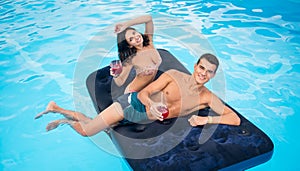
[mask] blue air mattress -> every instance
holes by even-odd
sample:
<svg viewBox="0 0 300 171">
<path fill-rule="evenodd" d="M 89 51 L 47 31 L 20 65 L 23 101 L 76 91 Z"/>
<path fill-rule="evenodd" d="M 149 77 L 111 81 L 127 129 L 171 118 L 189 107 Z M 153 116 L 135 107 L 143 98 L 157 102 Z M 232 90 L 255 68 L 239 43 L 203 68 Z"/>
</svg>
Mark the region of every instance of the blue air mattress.
<svg viewBox="0 0 300 171">
<path fill-rule="evenodd" d="M 112 128 L 107 132 L 114 143 L 123 155 L 133 170 L 168 170 L 172 171 L 181 170 L 244 170 L 266 162 L 272 157 L 274 145 L 268 136 L 253 124 L 236 111 L 241 119 L 241 126 L 217 125 L 210 125 L 194 127 L 190 126 L 187 120 L 190 116 L 171 119 L 163 121 L 156 121 L 148 124 L 122 123 Z M 123 86 L 119 87 L 115 85 L 109 73 L 109 65 L 90 74 L 87 80 L 87 87 L 93 102 L 95 109 L 99 113 L 111 104 L 113 100 L 123 94 L 125 88 L 136 75 L 133 69 L 128 78 Z M 157 74 L 156 79 L 162 73 L 170 69 L 176 69 L 188 73 L 189 72 L 172 54 L 165 50 L 159 48 L 159 52 L 162 58 L 162 63 Z M 208 108 L 192 113 L 203 116 L 207 116 L 209 112 L 213 112 Z"/>
</svg>

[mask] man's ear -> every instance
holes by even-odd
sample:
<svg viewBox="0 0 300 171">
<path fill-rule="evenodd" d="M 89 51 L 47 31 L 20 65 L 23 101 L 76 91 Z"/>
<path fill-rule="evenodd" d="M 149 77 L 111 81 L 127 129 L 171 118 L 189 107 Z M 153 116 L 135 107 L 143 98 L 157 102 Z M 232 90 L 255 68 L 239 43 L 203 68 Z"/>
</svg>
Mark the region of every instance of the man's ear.
<svg viewBox="0 0 300 171">
<path fill-rule="evenodd" d="M 216 74 L 215 72 L 211 78 L 214 78 Z"/>
<path fill-rule="evenodd" d="M 211 79 L 215 77 L 216 73 L 215 71 L 210 78 Z"/>
</svg>

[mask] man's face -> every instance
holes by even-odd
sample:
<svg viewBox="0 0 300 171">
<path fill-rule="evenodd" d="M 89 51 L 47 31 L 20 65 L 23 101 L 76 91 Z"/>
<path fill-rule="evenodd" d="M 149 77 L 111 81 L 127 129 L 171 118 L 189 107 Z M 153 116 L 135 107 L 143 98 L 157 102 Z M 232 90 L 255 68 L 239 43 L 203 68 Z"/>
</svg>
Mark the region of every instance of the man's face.
<svg viewBox="0 0 300 171">
<path fill-rule="evenodd" d="M 198 65 L 196 63 L 194 66 L 194 74 L 193 74 L 195 79 L 198 84 L 204 84 L 208 82 L 209 80 L 215 76 L 216 69 L 216 65 L 212 64 L 204 58 L 202 59 L 201 59 Z"/>
</svg>

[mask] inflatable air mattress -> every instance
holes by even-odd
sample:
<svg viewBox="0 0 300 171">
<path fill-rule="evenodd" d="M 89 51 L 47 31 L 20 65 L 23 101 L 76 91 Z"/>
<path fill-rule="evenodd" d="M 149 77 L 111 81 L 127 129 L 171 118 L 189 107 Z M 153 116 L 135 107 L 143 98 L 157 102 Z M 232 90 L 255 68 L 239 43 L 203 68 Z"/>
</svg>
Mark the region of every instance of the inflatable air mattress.
<svg viewBox="0 0 300 171">
<path fill-rule="evenodd" d="M 171 170 L 169 171 L 184 170 L 244 170 L 266 162 L 272 157 L 274 145 L 268 136 L 253 124 L 236 111 L 241 119 L 241 126 L 217 125 L 211 125 L 192 127 L 189 125 L 187 120 L 190 116 L 183 117 L 143 124 L 129 123 L 121 123 L 107 131 L 111 139 L 132 168 L 134 170 Z M 111 104 L 113 100 L 123 94 L 125 87 L 134 79 L 135 73 L 133 69 L 123 87 L 117 87 L 109 73 L 109 65 L 90 74 L 87 80 L 87 87 L 96 110 L 99 113 Z M 157 74 L 156 79 L 162 73 L 170 69 L 175 69 L 184 72 L 189 73 L 187 69 L 169 52 L 160 48 L 159 52 L 162 58 L 162 63 Z M 208 108 L 194 112 L 190 115 L 195 114 L 203 116 L 215 114 Z"/>
</svg>

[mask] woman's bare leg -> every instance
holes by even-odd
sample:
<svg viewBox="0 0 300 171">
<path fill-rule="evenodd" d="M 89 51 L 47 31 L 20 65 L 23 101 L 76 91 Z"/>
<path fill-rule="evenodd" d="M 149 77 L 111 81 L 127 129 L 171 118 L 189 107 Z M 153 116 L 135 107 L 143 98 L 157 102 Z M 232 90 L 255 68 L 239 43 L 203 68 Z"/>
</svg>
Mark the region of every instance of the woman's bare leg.
<svg viewBox="0 0 300 171">
<path fill-rule="evenodd" d="M 47 106 L 45 111 L 41 112 L 34 118 L 37 119 L 50 112 L 56 113 L 60 113 L 66 117 L 66 118 L 71 120 L 78 121 L 88 122 L 92 119 L 79 112 L 71 111 L 72 110 L 67 110 L 58 106 L 54 101 L 50 101 Z"/>
<path fill-rule="evenodd" d="M 94 135 L 116 123 L 124 118 L 123 111 L 121 106 L 119 103 L 115 102 L 99 114 L 93 119 L 88 122 L 69 120 L 65 119 L 59 120 L 54 121 L 49 123 L 47 127 L 46 126 L 47 131 L 49 131 L 58 127 L 59 125 L 64 124 L 69 124 L 75 131 L 83 136 L 90 136 Z"/>
</svg>

